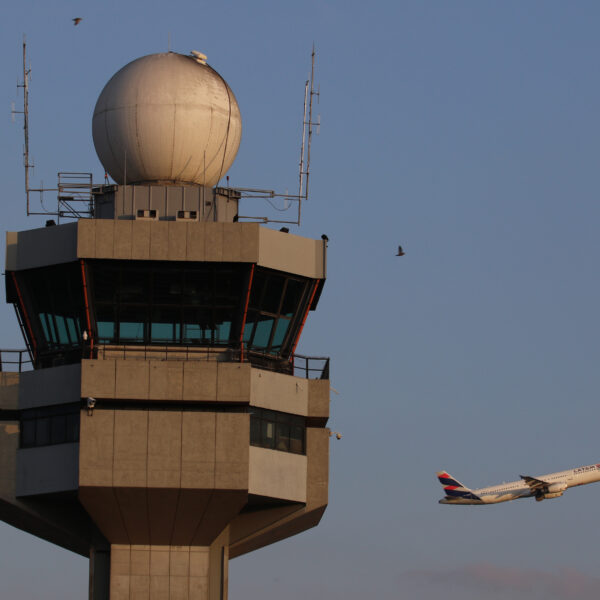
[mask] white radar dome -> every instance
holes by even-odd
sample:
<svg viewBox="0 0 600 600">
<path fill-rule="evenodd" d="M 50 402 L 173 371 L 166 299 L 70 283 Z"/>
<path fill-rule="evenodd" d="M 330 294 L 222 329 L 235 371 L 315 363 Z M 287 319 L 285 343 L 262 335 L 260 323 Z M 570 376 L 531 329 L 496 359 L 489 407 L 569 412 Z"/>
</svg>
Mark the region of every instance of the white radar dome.
<svg viewBox="0 0 600 600">
<path fill-rule="evenodd" d="M 170 52 L 145 56 L 129 63 L 112 77 L 101 92 L 94 110 L 92 126 L 93 140 L 97 154 L 105 169 L 118 184 L 152 183 L 157 184 L 199 184 L 214 187 L 234 161 L 241 139 L 241 116 L 235 96 L 223 78 L 205 62 L 205 56 L 198 53 L 188 56 Z"/>
</svg>

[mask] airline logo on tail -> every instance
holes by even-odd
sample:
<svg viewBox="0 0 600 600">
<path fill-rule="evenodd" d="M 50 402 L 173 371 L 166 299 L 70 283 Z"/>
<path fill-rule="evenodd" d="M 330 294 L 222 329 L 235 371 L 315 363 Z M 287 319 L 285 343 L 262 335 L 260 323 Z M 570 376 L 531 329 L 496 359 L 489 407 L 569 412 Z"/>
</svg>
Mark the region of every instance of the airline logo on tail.
<svg viewBox="0 0 600 600">
<path fill-rule="evenodd" d="M 468 500 L 481 500 L 480 497 L 475 494 L 468 488 L 464 486 L 457 480 L 445 471 L 437 472 L 437 476 L 444 489 L 447 497 L 454 498 L 458 498 Z"/>
</svg>

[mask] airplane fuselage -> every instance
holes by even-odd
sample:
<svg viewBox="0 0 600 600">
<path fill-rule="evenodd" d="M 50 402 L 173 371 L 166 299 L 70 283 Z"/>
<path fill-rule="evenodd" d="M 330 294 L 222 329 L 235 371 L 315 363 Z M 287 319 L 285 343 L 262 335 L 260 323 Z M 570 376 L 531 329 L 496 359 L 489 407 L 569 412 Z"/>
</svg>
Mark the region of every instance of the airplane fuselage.
<svg viewBox="0 0 600 600">
<path fill-rule="evenodd" d="M 520 480 L 477 489 L 464 488 L 467 492 L 458 492 L 462 495 L 449 495 L 438 501 L 442 504 L 454 504 L 471 505 L 492 504 L 509 501 L 521 498 L 534 497 L 538 500 L 560 497 L 566 489 L 595 482 L 600 481 L 600 463 L 540 476 L 534 478 L 524 477 Z M 455 486 L 445 487 L 447 494 L 452 494 Z"/>
</svg>

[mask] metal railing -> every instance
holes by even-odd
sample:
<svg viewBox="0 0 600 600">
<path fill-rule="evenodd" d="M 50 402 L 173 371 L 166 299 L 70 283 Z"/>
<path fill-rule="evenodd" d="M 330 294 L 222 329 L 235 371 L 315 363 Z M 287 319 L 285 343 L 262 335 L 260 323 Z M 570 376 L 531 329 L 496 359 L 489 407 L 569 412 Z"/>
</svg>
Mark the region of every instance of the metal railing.
<svg viewBox="0 0 600 600">
<path fill-rule="evenodd" d="M 58 206 L 57 213 L 58 217 L 77 218 L 89 217 L 93 215 L 93 195 L 92 190 L 93 186 L 91 173 L 58 172 Z"/>
<path fill-rule="evenodd" d="M 242 362 L 242 356 L 241 349 L 234 347 L 219 347 L 140 345 L 117 345 L 108 344 L 96 346 L 93 352 L 93 357 L 104 359 L 118 358 L 122 359 L 161 360 L 187 360 L 234 362 Z M 243 360 L 259 368 L 310 379 L 328 379 L 330 358 L 326 357 L 311 357 L 303 355 L 295 354 L 288 359 L 280 358 L 272 355 L 251 350 L 245 350 L 243 354 Z M 82 354 L 86 358 L 86 349 Z"/>
<path fill-rule="evenodd" d="M 21 372 L 31 370 L 35 367 L 34 366 L 28 351 L 24 349 L 0 349 L 0 372 Z"/>
<path fill-rule="evenodd" d="M 185 346 L 140 345 L 124 345 L 104 344 L 92 347 L 87 343 L 84 347 L 56 350 L 38 354 L 34 364 L 27 350 L 0 350 L 0 371 L 14 371 L 19 372 L 28 370 L 77 363 L 84 359 L 102 359 L 152 360 L 242 362 L 241 349 L 234 347 Z M 313 357 L 296 354 L 287 359 L 260 352 L 244 350 L 243 361 L 257 368 L 309 379 L 329 379 L 329 369 L 330 359 L 326 357 Z"/>
<path fill-rule="evenodd" d="M 93 358 L 110 359 L 117 358 L 121 359 L 162 360 L 183 360 L 216 361 L 235 362 L 240 360 L 240 350 L 224 347 L 172 346 L 132 344 L 128 345 L 102 344 L 95 347 L 93 351 Z M 90 357 L 88 349 L 84 349 L 83 354 L 84 358 Z"/>
<path fill-rule="evenodd" d="M 293 373 L 296 376 L 308 379 L 329 379 L 329 367 L 330 361 L 329 357 L 311 357 L 303 355 L 296 354 L 292 355 Z"/>
</svg>

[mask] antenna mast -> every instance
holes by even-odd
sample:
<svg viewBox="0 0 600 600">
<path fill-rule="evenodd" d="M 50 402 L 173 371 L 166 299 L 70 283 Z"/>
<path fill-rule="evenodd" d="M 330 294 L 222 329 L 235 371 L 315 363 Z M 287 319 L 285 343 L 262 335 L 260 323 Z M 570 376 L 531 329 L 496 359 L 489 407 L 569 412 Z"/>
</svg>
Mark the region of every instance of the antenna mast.
<svg viewBox="0 0 600 600">
<path fill-rule="evenodd" d="M 259 198 L 264 199 L 274 208 L 282 212 L 289 209 L 288 202 L 298 202 L 297 220 L 273 219 L 262 216 L 238 215 L 238 219 L 246 219 L 266 223 L 275 223 L 300 225 L 301 217 L 301 206 L 302 200 L 308 200 L 311 151 L 311 144 L 314 126 L 319 134 L 320 126 L 320 115 L 315 122 L 313 118 L 313 100 L 315 95 L 319 101 L 320 91 L 315 89 L 314 79 L 316 50 L 313 43 L 311 58 L 311 68 L 310 79 L 306 80 L 304 94 L 304 106 L 302 124 L 301 149 L 299 167 L 299 187 L 297 195 L 277 193 L 273 190 L 237 187 L 230 188 L 240 193 L 240 198 Z M 276 207 L 270 200 L 278 197 L 285 201 L 286 206 L 281 209 Z"/>
<path fill-rule="evenodd" d="M 31 191 L 29 187 L 29 170 L 35 166 L 29 162 L 29 108 L 28 104 L 29 84 L 31 71 L 31 67 L 27 68 L 26 47 L 26 38 L 23 34 L 22 52 L 23 54 L 23 84 L 17 83 L 17 88 L 23 88 L 23 111 L 17 111 L 13 109 L 12 114 L 23 114 L 24 144 L 24 149 L 23 153 L 25 173 L 25 183 L 26 199 L 27 215 L 30 215 L 29 191 Z"/>
<path fill-rule="evenodd" d="M 310 167 L 311 145 L 313 126 L 317 125 L 317 133 L 320 127 L 320 116 L 315 123 L 312 117 L 313 97 L 317 95 L 317 102 L 321 93 L 314 90 L 315 48 L 313 43 L 311 58 L 311 70 L 310 79 L 305 82 L 304 106 L 302 128 L 302 138 L 299 168 L 298 219 L 298 224 L 300 223 L 301 207 L 301 202 L 308 199 Z"/>
<path fill-rule="evenodd" d="M 56 215 L 60 222 L 60 217 L 77 218 L 93 215 L 92 195 L 92 175 L 88 173 L 58 172 L 58 188 L 43 188 L 43 181 L 40 188 L 30 188 L 30 170 L 35 166 L 30 162 L 29 149 L 29 84 L 31 76 L 31 66 L 27 67 L 26 38 L 23 34 L 22 52 L 23 56 L 23 83 L 17 83 L 17 90 L 23 87 L 23 111 L 15 111 L 13 102 L 12 116 L 14 121 L 14 114 L 22 114 L 24 122 L 24 149 L 23 153 L 25 174 L 26 210 L 27 216 L 36 215 Z M 46 210 L 43 203 L 43 195 L 44 191 L 58 191 L 56 211 Z M 43 212 L 33 212 L 30 207 L 30 192 L 38 192 L 40 196 L 40 202 Z M 76 203 L 85 202 L 87 206 L 82 210 Z"/>
</svg>

